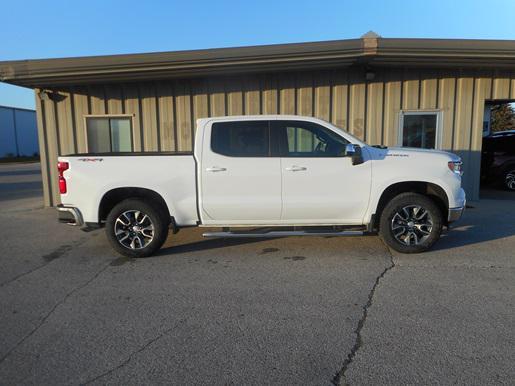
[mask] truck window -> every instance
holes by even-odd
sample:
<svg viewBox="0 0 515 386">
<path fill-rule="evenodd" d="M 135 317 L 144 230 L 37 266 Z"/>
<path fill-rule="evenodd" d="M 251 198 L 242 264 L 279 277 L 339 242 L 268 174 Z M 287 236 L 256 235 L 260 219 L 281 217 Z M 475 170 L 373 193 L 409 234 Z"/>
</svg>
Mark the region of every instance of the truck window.
<svg viewBox="0 0 515 386">
<path fill-rule="evenodd" d="M 339 157 L 345 155 L 345 148 L 348 143 L 346 139 L 340 136 L 335 132 L 315 123 L 302 121 L 276 121 L 272 123 L 272 129 L 275 137 L 279 143 L 279 154 L 283 157 Z"/>
<path fill-rule="evenodd" d="M 232 122 L 218 122 L 213 124 L 211 132 L 211 148 L 213 152 L 223 155 L 234 157 L 265 157 L 269 156 L 269 126 L 268 121 L 236 121 Z"/>
</svg>

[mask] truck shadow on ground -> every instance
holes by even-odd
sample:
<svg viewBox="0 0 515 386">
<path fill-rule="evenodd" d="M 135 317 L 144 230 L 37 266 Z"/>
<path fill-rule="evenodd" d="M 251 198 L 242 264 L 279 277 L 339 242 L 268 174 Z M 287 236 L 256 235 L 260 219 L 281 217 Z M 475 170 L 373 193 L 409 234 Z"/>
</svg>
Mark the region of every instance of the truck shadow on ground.
<svg viewBox="0 0 515 386">
<path fill-rule="evenodd" d="M 515 221 L 513 221 L 513 213 L 515 213 L 515 194 L 507 192 L 496 197 L 491 195 L 467 208 L 461 220 L 452 226 L 450 230 L 444 231 L 441 238 L 431 250 L 435 251 L 452 249 L 515 236 Z M 200 233 L 186 237 L 172 236 L 156 256 L 162 256 L 172 254 L 204 251 L 263 242 L 271 239 L 263 238 L 234 238 L 202 239 Z M 376 234 L 364 237 L 378 237 Z M 256 254 L 262 251 L 256 249 Z M 190 232 L 190 230 L 184 230 L 183 232 Z"/>
<path fill-rule="evenodd" d="M 263 242 L 271 239 L 263 238 L 226 238 L 204 239 L 199 235 L 199 239 L 181 244 L 170 245 L 166 246 L 169 242 L 154 256 L 163 256 L 171 254 L 185 253 L 212 250 L 236 246 Z"/>
<path fill-rule="evenodd" d="M 510 199 L 505 195 L 500 195 L 500 198 L 490 199 L 482 199 L 468 207 L 460 220 L 448 231 L 443 233 L 441 239 L 434 245 L 433 250 L 443 250 L 457 248 L 510 237 L 515 236 L 515 221 L 513 221 L 513 213 L 515 213 L 515 201 L 514 196 Z"/>
</svg>

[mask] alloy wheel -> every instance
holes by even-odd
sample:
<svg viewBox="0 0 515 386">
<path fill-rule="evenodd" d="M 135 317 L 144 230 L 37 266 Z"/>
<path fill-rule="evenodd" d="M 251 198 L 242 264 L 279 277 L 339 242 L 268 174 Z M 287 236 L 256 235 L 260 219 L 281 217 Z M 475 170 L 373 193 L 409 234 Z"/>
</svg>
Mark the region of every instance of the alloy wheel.
<svg viewBox="0 0 515 386">
<path fill-rule="evenodd" d="M 119 243 L 126 248 L 135 250 L 144 248 L 150 244 L 154 237 L 154 225 L 148 215 L 138 210 L 128 210 L 119 215 L 116 219 L 114 229 L 115 235 Z"/>
<path fill-rule="evenodd" d="M 515 190 L 515 170 L 512 170 L 508 172 L 505 177 L 505 185 L 511 190 Z"/>
<path fill-rule="evenodd" d="M 433 226 L 433 220 L 430 213 L 426 209 L 419 205 L 408 205 L 410 206 L 405 206 L 395 213 L 391 221 L 391 229 L 394 236 L 397 241 L 405 245 L 417 245 L 422 243 L 428 239 L 431 233 Z"/>
</svg>

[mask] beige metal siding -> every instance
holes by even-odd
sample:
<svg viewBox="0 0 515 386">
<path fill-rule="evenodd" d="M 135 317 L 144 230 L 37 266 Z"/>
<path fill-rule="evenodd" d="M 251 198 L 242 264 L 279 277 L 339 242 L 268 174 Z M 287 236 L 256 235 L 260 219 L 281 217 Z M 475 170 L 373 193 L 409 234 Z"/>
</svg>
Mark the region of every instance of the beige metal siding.
<svg viewBox="0 0 515 386">
<path fill-rule="evenodd" d="M 397 145 L 400 109 L 439 109 L 442 113 L 442 148 L 462 155 L 465 163 L 464 186 L 470 199 L 478 199 L 480 157 L 484 101 L 490 99 L 506 99 L 515 97 L 515 78 L 510 71 L 471 72 L 403 69 L 376 69 L 374 79 L 365 80 L 365 69 L 357 68 L 251 75 L 245 75 L 118 84 L 84 86 L 58 90 L 59 98 L 43 101 L 36 96 L 45 199 L 45 205 L 56 205 L 59 201 L 56 167 L 57 155 L 78 152 L 85 152 L 87 148 L 83 116 L 90 114 L 129 114 L 133 116 L 135 151 L 169 150 L 191 150 L 196 119 L 211 116 L 249 114 L 294 114 L 314 116 L 327 120 L 372 144 Z"/>
</svg>

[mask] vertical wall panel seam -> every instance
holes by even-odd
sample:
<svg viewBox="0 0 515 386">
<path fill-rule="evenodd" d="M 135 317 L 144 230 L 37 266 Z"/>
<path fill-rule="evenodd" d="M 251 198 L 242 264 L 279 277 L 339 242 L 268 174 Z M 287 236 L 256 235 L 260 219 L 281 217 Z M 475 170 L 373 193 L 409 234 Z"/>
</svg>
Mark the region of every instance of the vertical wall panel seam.
<svg viewBox="0 0 515 386">
<path fill-rule="evenodd" d="M 419 70 L 418 77 L 418 81 L 417 86 L 418 84 L 418 100 L 417 109 L 421 110 L 421 91 L 422 87 L 421 78 L 421 74 Z"/>
<path fill-rule="evenodd" d="M 351 89 L 350 82 L 350 76 L 348 71 L 347 70 L 346 79 L 347 88 L 346 107 L 346 128 L 345 128 L 350 134 L 351 129 L 349 119 L 350 121 L 350 87 Z"/>
<path fill-rule="evenodd" d="M 54 112 L 54 121 L 56 134 L 56 138 L 57 146 L 58 156 L 62 156 L 61 147 L 60 129 L 59 122 L 59 117 L 57 105 L 58 102 L 54 101 L 52 101 L 53 108 Z"/>
<path fill-rule="evenodd" d="M 242 115 L 246 115 L 246 108 L 245 104 L 246 100 L 246 93 L 245 80 L 243 79 L 242 78 L 240 82 L 241 86 L 241 95 L 242 111 Z M 208 107 L 208 117 L 209 115 L 209 105 Z M 209 104 L 209 96 L 208 98 L 208 106 Z"/>
<path fill-rule="evenodd" d="M 141 151 L 144 152 L 147 150 L 145 143 L 144 133 L 143 114 L 141 95 L 140 89 L 141 85 L 138 83 L 136 87 L 137 92 L 138 104 L 139 124 L 140 135 L 141 147 Z"/>
<path fill-rule="evenodd" d="M 495 80 L 495 73 L 492 69 L 491 75 L 491 79 L 490 96 L 490 100 L 493 100 L 495 93 L 494 94 L 495 83 L 494 78 Z"/>
<path fill-rule="evenodd" d="M 364 114 L 363 135 L 363 141 L 365 142 L 367 141 L 368 121 L 368 99 L 369 95 L 368 90 L 370 83 L 366 80 L 365 79 L 365 83 L 364 108 Z"/>
<path fill-rule="evenodd" d="M 438 109 L 439 107 L 439 102 L 440 84 L 440 72 L 438 72 L 436 77 L 436 81 L 435 104 L 435 108 Z"/>
<path fill-rule="evenodd" d="M 210 85 L 208 80 L 205 80 L 206 91 L 207 97 L 207 103 L 208 117 L 211 117 L 212 115 L 211 102 L 211 98 Z"/>
<path fill-rule="evenodd" d="M 274 77 L 276 88 L 276 110 L 277 114 L 281 114 L 281 109 L 280 111 L 281 105 L 280 101 L 281 97 L 281 86 L 279 78 L 277 76 L 275 77 Z"/>
<path fill-rule="evenodd" d="M 258 81 L 259 95 L 258 94 L 259 102 L 259 113 L 260 115 L 263 114 L 263 81 L 262 77 L 259 77 Z"/>
<path fill-rule="evenodd" d="M 228 114 L 228 103 L 227 86 L 227 79 L 224 79 L 223 82 L 224 101 L 224 113 L 226 117 Z"/>
<path fill-rule="evenodd" d="M 330 74 L 329 72 L 329 122 L 333 123 L 333 98 L 334 76 L 334 72 L 333 70 Z"/>
<path fill-rule="evenodd" d="M 119 86 L 120 90 L 120 95 L 122 111 L 122 114 L 124 114 L 126 113 L 125 104 L 125 97 L 123 84 Z"/>
<path fill-rule="evenodd" d="M 471 128 L 469 136 L 469 151 L 472 151 L 472 140 L 474 128 L 474 110 L 476 99 L 475 93 L 476 89 L 476 84 L 477 78 L 473 77 L 472 97 L 471 119 Z"/>
<path fill-rule="evenodd" d="M 104 106 L 104 110 L 106 114 L 109 114 L 108 101 L 106 90 L 106 86 L 104 85 L 102 86 L 103 98 Z"/>
<path fill-rule="evenodd" d="M 48 133 L 46 121 L 46 108 L 44 100 L 40 100 L 41 106 L 42 119 L 44 144 L 46 164 L 47 174 L 47 193 L 49 198 L 49 202 L 50 206 L 54 206 L 53 186 L 50 169 L 50 157 L 48 149 Z"/>
<path fill-rule="evenodd" d="M 404 73 L 404 69 L 401 75 L 401 88 L 400 92 L 401 100 L 400 107 L 401 105 L 401 110 L 405 109 L 404 108 Z M 400 128 L 397 128 L 397 132 L 399 129 Z"/>
<path fill-rule="evenodd" d="M 512 72 L 510 72 L 509 75 L 509 83 L 508 98 L 512 99 Z"/>
<path fill-rule="evenodd" d="M 75 95 L 72 90 L 73 89 L 70 89 L 69 96 L 70 100 L 72 124 L 73 138 L 73 153 L 77 153 L 78 149 L 77 130 L 76 119 L 75 104 L 75 100 L 74 102 Z"/>
<path fill-rule="evenodd" d="M 174 82 L 169 86 L 171 87 L 172 95 L 172 104 L 173 120 L 173 124 L 174 146 L 176 152 L 178 149 L 178 131 L 177 118 L 176 97 L 176 83 Z M 208 105 L 209 103 L 209 97 L 208 99 Z"/>
<path fill-rule="evenodd" d="M 315 90 L 315 73 L 313 72 L 311 72 L 311 116 L 314 117 L 316 116 L 316 108 L 315 97 L 316 99 Z"/>
<path fill-rule="evenodd" d="M 297 102 L 298 96 L 298 74 L 295 74 L 294 79 L 294 114 L 297 115 L 298 113 L 298 100 Z"/>
<path fill-rule="evenodd" d="M 381 140 L 380 144 L 383 145 L 384 145 L 384 135 L 385 117 L 385 106 L 386 108 L 385 99 L 386 93 L 385 91 L 386 85 L 384 80 L 383 79 L 382 86 L 382 108 L 381 127 Z"/>
<path fill-rule="evenodd" d="M 455 136 L 456 120 L 457 120 L 456 116 L 456 112 L 457 108 L 456 109 L 457 99 L 457 91 L 458 79 L 456 75 L 454 78 L 454 84 L 453 113 L 453 120 L 451 136 L 451 150 L 454 150 L 454 142 Z"/>
<path fill-rule="evenodd" d="M 14 107 L 12 110 L 12 116 L 14 128 L 14 137 L 16 152 L 16 156 L 18 157 L 20 156 L 19 149 L 18 137 L 17 126 L 16 114 L 16 110 Z"/>
<path fill-rule="evenodd" d="M 157 82 L 154 82 L 154 99 L 156 115 L 156 121 L 157 141 L 157 145 L 158 151 L 161 151 L 162 147 L 161 142 L 161 122 L 159 102 L 158 93 L 158 86 Z"/>
<path fill-rule="evenodd" d="M 87 107 L 88 115 L 90 115 L 92 110 L 91 103 L 91 94 L 89 89 L 87 89 L 87 94 L 88 92 L 87 99 Z"/>
<path fill-rule="evenodd" d="M 195 139 L 195 124 L 194 111 L 194 107 L 193 88 L 191 80 L 189 83 L 189 94 L 190 116 L 190 128 L 191 142 L 190 147 L 191 145 L 191 151 L 195 150 L 194 149 Z M 225 87 L 224 89 L 224 94 L 225 92 Z M 227 107 L 226 110 L 227 112 Z"/>
<path fill-rule="evenodd" d="M 476 77 L 473 77 L 472 97 L 471 120 L 469 137 L 468 156 L 469 165 L 472 162 L 471 153 L 473 150 L 472 140 L 474 131 L 474 114 L 476 98 L 475 94 L 476 90 Z M 469 189 L 475 189 L 474 196 L 477 196 L 479 192 L 479 186 L 477 186 L 477 192 L 476 189 L 476 177 L 473 176 L 469 181 Z M 476 176 L 480 173 L 480 169 L 475 171 Z"/>
</svg>

